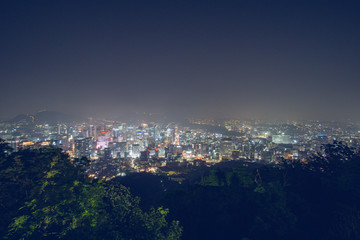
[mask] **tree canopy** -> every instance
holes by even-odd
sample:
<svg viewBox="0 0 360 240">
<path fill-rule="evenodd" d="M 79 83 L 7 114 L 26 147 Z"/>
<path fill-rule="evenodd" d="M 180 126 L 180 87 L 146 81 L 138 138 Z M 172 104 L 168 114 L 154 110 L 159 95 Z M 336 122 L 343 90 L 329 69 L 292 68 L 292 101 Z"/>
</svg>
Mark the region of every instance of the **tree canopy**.
<svg viewBox="0 0 360 240">
<path fill-rule="evenodd" d="M 3 215 L 0 219 L 0 234 L 5 239 L 155 239 L 241 239 L 360 239 L 360 154 L 339 141 L 331 145 L 324 145 L 323 153 L 310 156 L 305 162 L 286 160 L 280 165 L 268 165 L 253 169 L 245 167 L 229 169 L 214 168 L 206 175 L 195 181 L 175 185 L 163 177 L 150 175 L 135 175 L 105 182 L 88 179 L 84 174 L 84 165 L 87 161 L 83 159 L 82 164 L 72 164 L 68 156 L 59 149 L 49 147 L 39 149 L 14 152 L 4 142 L 0 141 L 0 211 Z M 144 198 L 147 207 L 141 206 L 139 197 L 134 196 L 134 192 Z M 124 185 L 135 187 L 132 192 Z M 168 219 L 177 219 L 181 221 L 172 221 Z"/>
<path fill-rule="evenodd" d="M 178 221 L 167 222 L 166 217 L 169 210 L 162 207 L 156 207 L 144 212 L 139 205 L 140 199 L 132 195 L 127 188 L 114 182 L 92 181 L 84 175 L 82 166 L 71 163 L 69 157 L 59 149 L 49 147 L 32 150 L 22 150 L 12 153 L 8 153 L 6 145 L 3 141 L 1 147 L 0 171 L 1 211 L 3 215 L 1 219 L 1 235 L 6 239 L 179 239 L 182 231 Z"/>
</svg>

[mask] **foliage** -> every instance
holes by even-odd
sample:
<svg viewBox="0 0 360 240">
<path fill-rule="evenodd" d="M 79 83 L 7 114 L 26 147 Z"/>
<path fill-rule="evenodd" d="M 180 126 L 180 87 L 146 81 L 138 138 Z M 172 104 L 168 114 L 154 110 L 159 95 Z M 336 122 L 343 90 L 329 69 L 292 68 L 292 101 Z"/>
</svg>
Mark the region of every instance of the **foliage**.
<svg viewBox="0 0 360 240">
<path fill-rule="evenodd" d="M 0 198 L 2 217 L 0 221 L 0 234 L 12 239 L 176 239 L 218 239 L 360 239 L 360 155 L 340 142 L 324 146 L 323 153 L 314 155 L 308 158 L 306 163 L 298 161 L 286 161 L 280 166 L 266 166 L 253 170 L 244 167 L 230 170 L 214 169 L 197 182 L 184 184 L 175 187 L 160 177 L 144 175 L 131 176 L 128 180 L 103 182 L 90 180 L 84 176 L 82 170 L 87 159 L 82 159 L 81 164 L 71 164 L 67 156 L 58 149 L 50 148 L 12 152 L 6 147 L 6 143 L 2 142 L 2 154 L 0 160 Z M 141 185 L 134 190 L 145 199 L 149 206 L 166 206 L 164 207 L 149 207 L 147 211 L 140 207 L 140 198 L 132 195 L 129 189 L 121 184 Z M 178 221 L 167 221 L 167 219 L 179 219 L 184 229 L 184 234 Z M 142 185 L 142 180 L 148 184 Z"/>
<path fill-rule="evenodd" d="M 257 239 L 281 239 L 295 226 L 296 219 L 288 207 L 285 190 L 279 182 L 272 182 L 264 183 L 259 180 L 257 174 L 249 172 L 244 168 L 239 168 L 226 172 L 219 169 L 213 170 L 196 185 L 191 185 L 186 189 L 168 194 L 163 203 L 171 209 L 173 214 L 184 224 L 184 239 L 240 239 L 244 238 Z"/>
<path fill-rule="evenodd" d="M 293 161 L 285 161 L 282 165 L 274 166 L 268 165 L 253 171 L 243 168 L 228 170 L 217 169 L 213 170 L 206 176 L 199 180 L 198 184 L 190 184 L 185 188 L 180 188 L 176 191 L 168 192 L 166 197 L 158 202 L 171 209 L 171 216 L 181 221 L 184 227 L 184 239 L 303 239 L 360 239 L 360 155 L 342 143 L 336 142 L 332 144 L 323 146 L 323 153 L 315 154 L 307 159 L 307 162 Z"/>
<path fill-rule="evenodd" d="M 3 217 L 1 223 L 1 235 L 9 239 L 179 239 L 182 231 L 178 221 L 168 223 L 166 219 L 168 210 L 161 207 L 152 209 L 145 213 L 139 206 L 140 199 L 131 195 L 128 189 L 121 185 L 112 182 L 90 181 L 83 173 L 83 164 L 72 164 L 67 156 L 59 149 L 49 147 L 35 150 L 23 150 L 10 154 L 2 155 L 0 165 L 1 172 L 0 177 L 0 189 L 2 193 L 0 200 Z M 82 163 L 87 163 L 83 158 Z"/>
<path fill-rule="evenodd" d="M 116 182 L 110 182 L 106 188 L 105 199 L 108 214 L 108 220 L 105 227 L 106 229 L 106 236 L 102 235 L 102 239 L 161 239 L 165 240 L 179 239 L 181 235 L 182 229 L 180 226 L 178 221 L 174 221 L 170 224 L 165 220 L 169 210 L 161 207 L 157 208 L 151 208 L 149 212 L 142 211 L 139 206 L 140 199 L 137 197 L 133 197 L 128 189 Z"/>
</svg>

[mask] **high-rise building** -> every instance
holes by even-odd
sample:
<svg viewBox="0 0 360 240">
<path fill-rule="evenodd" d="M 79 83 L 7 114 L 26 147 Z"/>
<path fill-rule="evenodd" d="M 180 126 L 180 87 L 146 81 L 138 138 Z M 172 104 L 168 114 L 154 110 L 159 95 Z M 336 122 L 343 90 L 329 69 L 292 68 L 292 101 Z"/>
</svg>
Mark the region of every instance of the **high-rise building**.
<svg viewBox="0 0 360 240">
<path fill-rule="evenodd" d="M 90 158 L 90 156 L 94 147 L 93 140 L 92 138 L 81 138 L 83 139 L 79 139 L 75 140 L 75 157 L 79 158 L 84 157 Z"/>
</svg>

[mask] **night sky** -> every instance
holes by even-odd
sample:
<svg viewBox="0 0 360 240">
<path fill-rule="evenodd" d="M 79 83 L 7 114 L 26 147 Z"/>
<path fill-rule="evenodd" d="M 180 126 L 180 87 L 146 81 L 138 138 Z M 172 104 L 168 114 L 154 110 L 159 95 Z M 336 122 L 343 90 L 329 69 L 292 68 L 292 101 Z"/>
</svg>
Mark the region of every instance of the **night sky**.
<svg viewBox="0 0 360 240">
<path fill-rule="evenodd" d="M 21 113 L 32 113 L 44 109 L 73 114 L 117 117 L 136 112 L 154 112 L 177 116 L 202 116 L 291 118 L 332 119 L 354 118 L 360 120 L 360 66 L 360 1 L 254 1 L 170 1 L 15 1 L 0 1 L 0 75 L 1 87 L 0 118 L 7 119 Z"/>
</svg>

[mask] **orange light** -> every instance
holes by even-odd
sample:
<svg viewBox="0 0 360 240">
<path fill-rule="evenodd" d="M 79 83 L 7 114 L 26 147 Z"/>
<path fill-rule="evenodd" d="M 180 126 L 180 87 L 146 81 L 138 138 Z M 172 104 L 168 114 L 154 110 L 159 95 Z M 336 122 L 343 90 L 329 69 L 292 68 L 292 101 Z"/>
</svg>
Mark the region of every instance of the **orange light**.
<svg viewBox="0 0 360 240">
<path fill-rule="evenodd" d="M 31 146 L 35 144 L 34 142 L 28 141 L 29 142 L 24 142 L 19 145 L 26 146 Z"/>
</svg>

